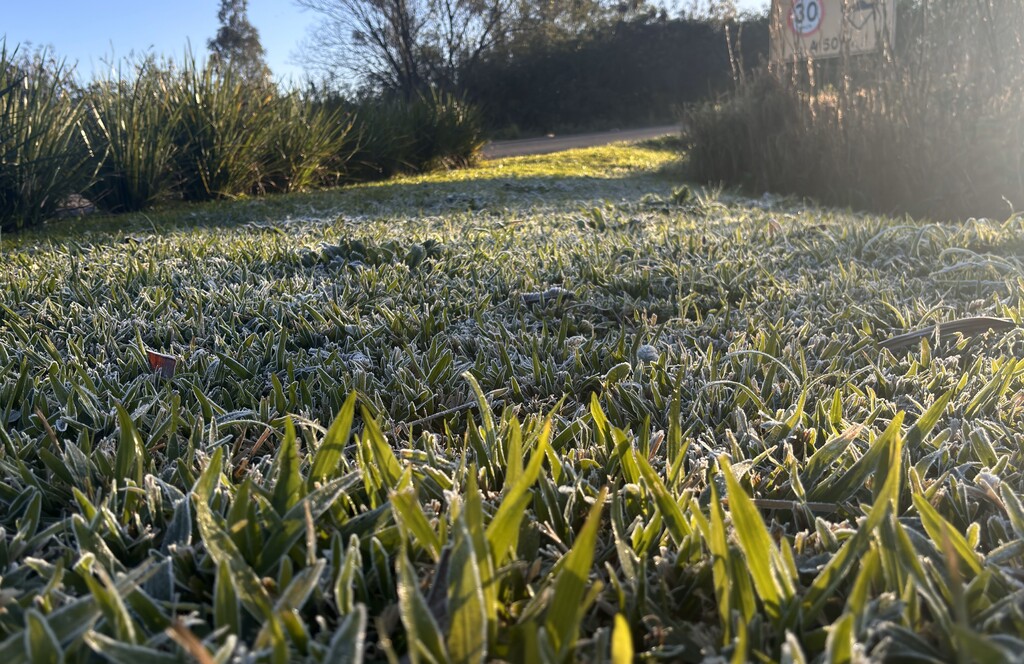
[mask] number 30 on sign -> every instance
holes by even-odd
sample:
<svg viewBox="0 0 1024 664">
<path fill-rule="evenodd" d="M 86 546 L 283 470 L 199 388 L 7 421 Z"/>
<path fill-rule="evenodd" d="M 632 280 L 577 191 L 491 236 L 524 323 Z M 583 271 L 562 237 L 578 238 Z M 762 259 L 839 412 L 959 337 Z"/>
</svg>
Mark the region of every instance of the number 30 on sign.
<svg viewBox="0 0 1024 664">
<path fill-rule="evenodd" d="M 789 24 L 794 33 L 800 36 L 808 36 L 818 31 L 822 23 L 824 11 L 822 0 L 794 0 L 789 17 Z"/>
</svg>

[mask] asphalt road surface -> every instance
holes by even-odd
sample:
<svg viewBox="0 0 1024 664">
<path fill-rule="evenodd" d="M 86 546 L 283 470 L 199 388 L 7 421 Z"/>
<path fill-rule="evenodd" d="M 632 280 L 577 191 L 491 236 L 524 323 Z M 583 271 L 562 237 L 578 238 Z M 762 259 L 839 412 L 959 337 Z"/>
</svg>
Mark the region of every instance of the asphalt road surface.
<svg viewBox="0 0 1024 664">
<path fill-rule="evenodd" d="M 681 129 L 677 124 L 664 126 L 629 130 L 616 130 L 608 132 L 559 136 L 550 135 L 545 137 L 507 141 L 497 141 L 489 143 L 483 148 L 482 154 L 484 159 L 495 159 L 508 157 L 545 154 L 572 149 L 599 146 L 622 141 L 636 142 L 678 133 Z"/>
</svg>

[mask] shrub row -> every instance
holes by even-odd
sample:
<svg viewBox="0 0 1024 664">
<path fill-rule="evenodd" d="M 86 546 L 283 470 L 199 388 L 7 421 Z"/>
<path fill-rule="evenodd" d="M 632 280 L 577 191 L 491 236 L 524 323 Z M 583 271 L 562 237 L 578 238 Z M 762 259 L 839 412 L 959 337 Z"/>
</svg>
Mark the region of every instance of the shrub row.
<svg viewBox="0 0 1024 664">
<path fill-rule="evenodd" d="M 700 105 L 687 114 L 694 177 L 700 180 L 743 184 L 756 189 L 808 195 L 830 203 L 884 211 L 896 211 L 940 218 L 1007 215 L 1012 205 L 1024 206 L 1024 112 L 1024 69 L 1020 65 L 1020 45 L 1024 36 L 1024 5 L 1011 0 L 937 0 L 929 3 L 899 2 L 896 41 L 882 54 L 768 69 L 738 85 L 734 91 L 721 99 Z"/>
<path fill-rule="evenodd" d="M 199 201 L 333 186 L 349 180 L 386 177 L 399 173 L 463 166 L 473 161 L 482 144 L 479 118 L 475 110 L 451 95 L 428 94 L 409 102 L 374 100 L 356 106 L 325 103 L 322 99 L 246 79 L 230 69 L 197 64 L 190 56 L 180 65 L 148 59 L 126 64 L 124 69 L 80 87 L 69 68 L 44 58 L 20 58 L 4 45 L 0 47 L 0 229 L 7 231 L 35 225 L 56 215 L 81 194 L 107 212 L 141 210 L 165 200 Z"/>
<path fill-rule="evenodd" d="M 707 20 L 679 20 L 648 22 L 618 22 L 572 39 L 544 41 L 523 49 L 495 49 L 477 67 L 464 73 L 464 85 L 469 97 L 482 108 L 488 127 L 508 134 L 633 126 L 676 121 L 680 107 L 726 89 L 733 77 L 733 66 L 753 66 L 768 47 L 767 19 L 747 17 L 733 28 L 734 50 L 732 63 L 723 25 Z"/>
</svg>

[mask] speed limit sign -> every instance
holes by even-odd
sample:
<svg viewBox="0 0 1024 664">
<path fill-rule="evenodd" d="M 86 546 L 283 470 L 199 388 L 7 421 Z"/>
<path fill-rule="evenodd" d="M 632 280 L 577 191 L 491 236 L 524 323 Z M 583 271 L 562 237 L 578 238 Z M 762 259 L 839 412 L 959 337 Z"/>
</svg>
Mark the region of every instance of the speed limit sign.
<svg viewBox="0 0 1024 664">
<path fill-rule="evenodd" d="M 824 0 L 794 0 L 789 18 L 790 28 L 799 36 L 811 35 L 819 30 L 822 24 L 824 12 Z"/>
<path fill-rule="evenodd" d="M 895 0 L 772 0 L 770 29 L 771 39 L 771 61 L 775 63 L 792 62 L 809 58 L 817 59 L 864 54 L 878 51 L 885 43 L 892 44 L 895 34 Z"/>
</svg>

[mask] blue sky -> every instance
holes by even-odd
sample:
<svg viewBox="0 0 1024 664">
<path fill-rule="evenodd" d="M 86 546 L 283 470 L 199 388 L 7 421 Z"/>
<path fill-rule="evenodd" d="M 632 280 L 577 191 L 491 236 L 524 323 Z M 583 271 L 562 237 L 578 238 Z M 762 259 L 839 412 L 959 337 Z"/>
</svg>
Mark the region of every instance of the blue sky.
<svg viewBox="0 0 1024 664">
<path fill-rule="evenodd" d="M 213 37 L 217 29 L 218 0 L 19 0 L 6 3 L 0 35 L 5 35 L 8 46 L 29 41 L 35 46 L 51 45 L 55 53 L 71 62 L 78 61 L 80 73 L 86 76 L 100 68 L 112 53 L 119 58 L 133 52 L 154 52 L 180 59 L 188 43 L 197 54 L 206 53 L 206 40 Z M 259 31 L 270 65 L 276 76 L 298 75 L 302 69 L 290 62 L 290 55 L 306 34 L 307 26 L 315 21 L 315 16 L 298 8 L 289 0 L 249 0 L 249 17 Z"/>
<path fill-rule="evenodd" d="M 129 54 L 152 51 L 180 59 L 189 41 L 197 54 L 205 53 L 207 40 L 216 33 L 218 0 L 38 0 L 8 0 L 4 8 L 0 36 L 5 36 L 8 46 L 28 42 L 36 46 L 52 46 L 56 55 L 78 64 L 80 74 L 86 77 L 104 67 L 103 62 L 113 55 L 119 58 Z M 249 0 L 249 18 L 258 30 L 267 54 L 267 60 L 276 77 L 301 77 L 301 67 L 291 60 L 297 46 L 316 19 L 316 15 L 300 10 L 289 0 Z M 768 0 L 739 0 L 740 7 L 755 9 L 766 5 Z"/>
</svg>

